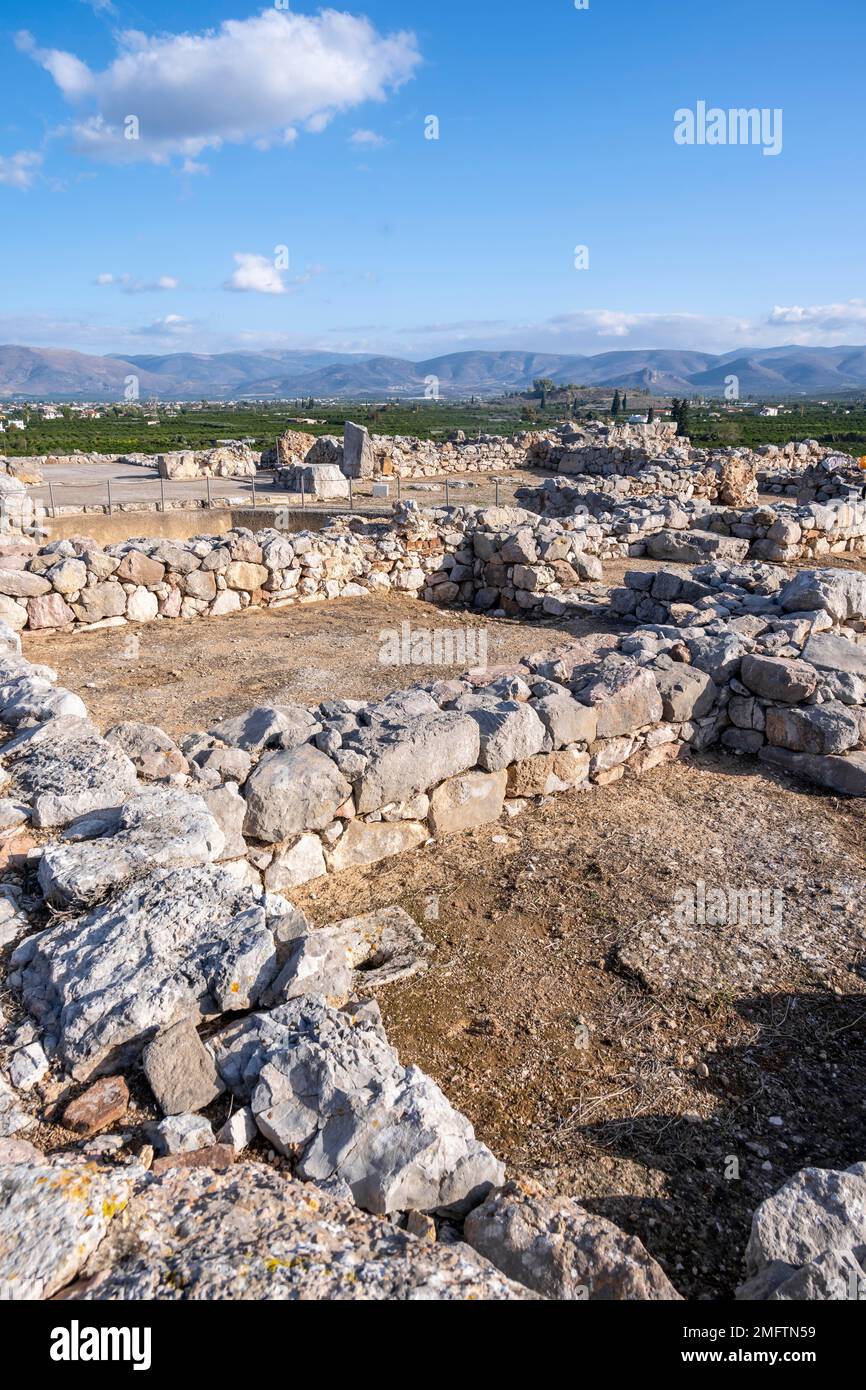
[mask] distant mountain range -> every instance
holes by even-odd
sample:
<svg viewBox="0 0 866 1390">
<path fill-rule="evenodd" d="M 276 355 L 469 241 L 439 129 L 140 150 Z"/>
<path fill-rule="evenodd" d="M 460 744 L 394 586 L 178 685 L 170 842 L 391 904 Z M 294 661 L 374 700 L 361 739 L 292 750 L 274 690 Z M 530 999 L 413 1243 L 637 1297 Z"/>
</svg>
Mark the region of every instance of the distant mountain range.
<svg viewBox="0 0 866 1390">
<path fill-rule="evenodd" d="M 866 387 L 866 347 L 803 348 L 792 346 L 722 354 L 667 349 L 614 351 L 591 356 L 505 351 L 462 351 L 417 362 L 395 357 L 310 351 L 230 352 L 213 355 L 182 353 L 137 356 L 93 356 L 67 350 L 0 345 L 0 398 L 123 400 L 127 378 L 137 376 L 139 396 L 174 400 L 291 399 L 299 397 L 369 399 L 422 397 L 434 377 L 442 397 L 489 396 L 530 387 L 535 378 L 548 377 L 556 383 L 647 391 L 655 395 L 684 394 L 722 395 L 729 376 L 737 376 L 741 398 L 845 393 Z"/>
</svg>

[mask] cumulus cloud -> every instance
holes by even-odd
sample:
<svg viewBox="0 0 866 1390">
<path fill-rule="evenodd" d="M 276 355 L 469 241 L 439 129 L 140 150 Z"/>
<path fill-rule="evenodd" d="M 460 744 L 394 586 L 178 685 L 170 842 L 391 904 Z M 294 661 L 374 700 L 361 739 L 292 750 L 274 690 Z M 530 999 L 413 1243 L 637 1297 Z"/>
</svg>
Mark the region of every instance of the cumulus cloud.
<svg viewBox="0 0 866 1390">
<path fill-rule="evenodd" d="M 283 271 L 279 270 L 273 261 L 264 256 L 252 253 L 235 253 L 234 257 L 237 267 L 225 283 L 224 288 L 240 292 L 252 292 L 268 294 L 283 294 L 287 292 Z"/>
<path fill-rule="evenodd" d="M 276 261 L 255 253 L 233 253 L 237 268 L 224 283 L 223 288 L 230 291 L 270 294 L 285 294 L 298 287 L 309 283 L 317 276 L 324 273 L 324 267 L 316 264 L 308 265 L 301 274 L 287 280 L 288 268 L 280 268 Z"/>
<path fill-rule="evenodd" d="M 32 187 L 42 165 L 42 155 L 34 151 L 21 151 L 10 156 L 0 156 L 0 184 L 6 185 L 22 190 L 26 190 Z"/>
<path fill-rule="evenodd" d="M 16 43 L 49 73 L 66 100 L 81 110 L 70 129 L 77 149 L 93 157 L 118 162 L 165 162 L 173 156 L 194 160 L 203 150 L 227 143 L 281 144 L 296 137 L 295 123 L 312 132 L 323 130 L 335 114 L 367 101 L 381 101 L 412 77 L 420 61 L 415 36 L 406 31 L 380 35 L 368 19 L 330 10 L 308 17 L 271 8 L 246 20 L 229 20 L 203 33 L 150 36 L 130 30 L 117 35 L 118 54 L 105 70 L 93 71 L 73 53 L 40 47 L 27 31 L 17 35 Z"/>
<path fill-rule="evenodd" d="M 174 290 L 179 287 L 179 280 L 175 277 L 167 275 L 162 275 L 151 281 L 145 281 L 137 279 L 128 273 L 117 275 L 110 272 L 105 272 L 97 275 L 95 282 L 98 287 L 116 287 L 129 294 Z"/>
</svg>

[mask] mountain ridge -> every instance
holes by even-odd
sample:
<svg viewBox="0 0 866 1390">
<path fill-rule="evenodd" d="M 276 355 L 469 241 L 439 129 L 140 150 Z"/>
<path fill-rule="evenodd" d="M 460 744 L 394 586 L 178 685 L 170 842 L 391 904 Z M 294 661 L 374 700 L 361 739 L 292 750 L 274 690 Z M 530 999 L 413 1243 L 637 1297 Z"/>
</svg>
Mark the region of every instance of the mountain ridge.
<svg viewBox="0 0 866 1390">
<path fill-rule="evenodd" d="M 558 384 L 646 391 L 659 395 L 682 394 L 722 395 L 730 376 L 738 377 L 740 397 L 846 392 L 866 387 L 866 346 L 850 345 L 828 348 L 786 346 L 715 354 L 689 349 L 625 349 L 590 355 L 507 350 L 469 350 L 415 360 L 381 354 L 358 354 L 296 349 L 251 352 L 90 355 L 68 349 L 0 345 L 0 398 L 123 400 L 130 377 L 137 377 L 139 396 L 172 400 L 289 399 L 308 396 L 345 398 L 442 397 L 490 396 L 527 389 L 536 377 L 548 377 Z"/>
</svg>

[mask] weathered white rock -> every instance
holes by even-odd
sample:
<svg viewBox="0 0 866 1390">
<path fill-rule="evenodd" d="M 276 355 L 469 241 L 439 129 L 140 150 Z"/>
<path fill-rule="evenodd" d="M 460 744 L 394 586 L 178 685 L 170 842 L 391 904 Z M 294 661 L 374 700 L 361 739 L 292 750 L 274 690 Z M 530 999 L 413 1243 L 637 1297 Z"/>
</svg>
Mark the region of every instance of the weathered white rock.
<svg viewBox="0 0 866 1390">
<path fill-rule="evenodd" d="M 153 620 L 158 614 L 158 600 L 156 595 L 143 587 L 138 587 L 129 597 L 126 612 L 128 619 L 132 622 L 147 622 Z"/>
<path fill-rule="evenodd" d="M 669 669 L 652 671 L 662 699 L 664 719 L 676 722 L 683 722 L 701 718 L 711 710 L 718 696 L 718 689 L 708 674 L 689 664 L 682 662 L 673 662 Z"/>
<path fill-rule="evenodd" d="M 307 996 L 250 1018 L 226 1030 L 215 1043 L 216 1061 L 226 1083 L 244 1102 L 249 1098 L 259 1128 L 281 1153 L 298 1153 L 298 1174 L 315 1182 L 338 1178 L 347 1183 L 358 1206 L 377 1213 L 471 1206 L 502 1180 L 502 1167 L 475 1137 L 470 1123 L 451 1107 L 437 1086 L 415 1067 L 404 1068 L 386 1039 L 374 1005 L 341 1012 Z"/>
<path fill-rule="evenodd" d="M 217 1143 L 231 1146 L 237 1154 L 242 1153 L 259 1133 L 250 1106 L 242 1106 L 233 1112 L 218 1132 L 217 1137 Z"/>
<path fill-rule="evenodd" d="M 210 1124 L 205 1117 L 189 1113 L 185 1113 L 169 1115 L 159 1123 L 150 1127 L 149 1136 L 160 1154 L 170 1154 L 189 1153 L 213 1146 L 216 1141 Z"/>
<path fill-rule="evenodd" d="M 289 750 L 308 742 L 321 726 L 309 710 L 300 705 L 277 705 L 257 707 L 223 721 L 210 730 L 211 734 L 226 744 L 254 753 L 275 749 Z"/>
<path fill-rule="evenodd" d="M 479 733 L 478 763 L 485 771 L 492 772 L 506 768 L 512 763 L 532 756 L 543 749 L 546 735 L 545 726 L 533 707 L 528 703 L 512 700 L 493 701 L 483 696 L 471 703 L 469 698 L 463 703 L 467 714 L 477 725 Z"/>
<path fill-rule="evenodd" d="M 578 743 L 590 743 L 595 739 L 597 730 L 597 715 L 595 711 L 566 695 L 553 694 L 536 700 L 532 706 L 544 725 L 555 749 Z"/>
<path fill-rule="evenodd" d="M 326 858 L 331 872 L 340 872 L 345 869 L 375 863 L 387 858 L 404 853 L 425 843 L 428 837 L 427 826 L 415 821 L 377 822 L 368 823 L 353 819 Z"/>
<path fill-rule="evenodd" d="M 404 910 L 393 906 L 327 925 L 301 935 L 293 942 L 284 967 L 263 998 L 263 1003 L 283 1002 L 306 995 L 321 996 L 333 1005 L 342 1006 L 354 991 L 367 991 L 413 975 L 425 967 L 428 946 L 418 926 Z"/>
<path fill-rule="evenodd" d="M 265 873 L 265 885 L 269 890 L 280 891 L 296 887 L 327 873 L 325 858 L 321 840 L 317 835 L 309 833 L 302 836 L 290 846 L 276 852 Z"/>
<path fill-rule="evenodd" d="M 0 1138 L 5 1139 L 35 1125 L 36 1117 L 22 1107 L 13 1090 L 7 1084 L 0 1074 Z"/>
<path fill-rule="evenodd" d="M 134 1185 L 131 1172 L 122 1168 L 105 1168 L 64 1157 L 58 1159 L 0 1166 L 0 1300 L 29 1300 L 50 1298 L 76 1277 L 88 1257 L 97 1249 L 116 1213 L 124 1209 Z"/>
<path fill-rule="evenodd" d="M 134 1058 L 157 1031 L 185 1018 L 194 1019 L 251 1007 L 277 972 L 274 938 L 260 898 L 222 869 L 211 867 L 157 871 L 131 884 L 113 899 L 82 917 L 66 920 L 23 942 L 12 958 L 23 970 L 23 998 L 30 1011 L 58 1040 L 59 1057 L 78 1079 L 116 1070 Z"/>
<path fill-rule="evenodd" d="M 797 1173 L 776 1193 L 761 1204 L 754 1213 L 751 1232 L 746 1251 L 747 1270 L 753 1277 L 775 1262 L 798 1268 L 817 1258 L 826 1250 L 854 1250 L 866 1246 L 866 1179 L 856 1173 L 812 1168 L 806 1168 Z"/>
<path fill-rule="evenodd" d="M 167 777 L 188 771 L 188 764 L 173 739 L 158 726 L 132 721 L 128 721 L 116 725 L 106 731 L 105 738 L 118 747 L 130 758 L 139 775 L 154 779 Z"/>
<path fill-rule="evenodd" d="M 653 673 L 630 662 L 614 665 L 609 664 L 602 667 L 598 675 L 579 691 L 580 700 L 596 709 L 598 715 L 597 734 L 599 739 L 612 738 L 630 734 L 643 727 L 661 722 L 663 715 L 663 703 Z"/>
<path fill-rule="evenodd" d="M 551 1300 L 677 1300 L 681 1298 L 656 1261 L 648 1253 L 640 1241 L 599 1216 L 590 1213 L 570 1198 L 545 1196 L 527 1192 L 514 1182 L 492 1194 L 466 1217 L 465 1240 L 511 1278 Z"/>
<path fill-rule="evenodd" d="M 358 812 L 362 814 L 378 810 L 385 805 L 404 802 L 445 780 L 474 766 L 478 760 L 480 739 L 477 722 L 467 715 L 455 712 L 422 713 L 408 725 L 401 722 L 402 712 L 396 704 L 392 708 L 394 722 L 380 720 L 357 735 L 349 735 L 344 744 L 365 754 L 369 761 L 356 783 L 356 804 Z"/>
<path fill-rule="evenodd" d="M 289 751 L 266 754 L 245 784 L 244 793 L 247 803 L 245 833 L 249 838 L 276 843 L 301 834 L 306 830 L 323 830 L 334 818 L 335 812 L 351 793 L 351 787 L 330 757 L 307 744 Z"/>
<path fill-rule="evenodd" d="M 111 890 L 148 871 L 160 868 L 179 868 L 207 864 L 219 858 L 226 844 L 223 833 L 201 797 L 179 789 L 154 787 L 143 791 L 120 808 L 116 831 L 99 839 L 74 843 L 58 842 L 47 847 L 39 863 L 38 881 L 47 900 L 58 907 L 93 905 Z"/>
<path fill-rule="evenodd" d="M 3 757 L 12 772 L 15 789 L 26 799 L 32 801 L 34 826 L 50 828 L 65 825 L 80 815 L 123 803 L 139 788 L 133 763 L 120 750 L 102 738 L 91 724 L 77 717 L 63 716 L 19 735 L 4 747 Z"/>
<path fill-rule="evenodd" d="M 113 1231 L 86 1268 L 95 1279 L 84 1299 L 133 1301 L 190 1299 L 213 1301 L 454 1301 L 519 1300 L 533 1296 L 507 1279 L 462 1242 L 451 1246 L 417 1240 L 391 1223 L 359 1213 L 357 1208 L 306 1184 L 285 1181 L 281 1175 L 258 1164 L 239 1164 L 222 1173 L 202 1169 L 143 1176 L 113 1237 Z"/>
</svg>

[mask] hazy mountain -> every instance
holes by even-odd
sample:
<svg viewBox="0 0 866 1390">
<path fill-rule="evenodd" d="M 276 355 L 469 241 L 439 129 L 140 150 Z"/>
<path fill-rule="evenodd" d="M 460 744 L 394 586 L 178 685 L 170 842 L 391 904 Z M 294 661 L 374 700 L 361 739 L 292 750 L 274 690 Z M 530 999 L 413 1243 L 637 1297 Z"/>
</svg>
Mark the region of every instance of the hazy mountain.
<svg viewBox="0 0 866 1390">
<path fill-rule="evenodd" d="M 66 350 L 0 345 L 0 397 L 122 400 L 127 377 L 138 376 L 140 396 L 168 399 L 289 399 L 308 396 L 372 399 L 423 396 L 434 378 L 441 396 L 455 398 L 523 390 L 537 377 L 548 377 L 557 383 L 669 394 L 722 394 L 728 377 L 737 376 L 741 397 L 836 393 L 866 388 L 866 347 L 804 348 L 793 346 L 720 354 L 675 349 L 619 350 L 590 356 L 507 351 L 464 351 L 416 361 L 386 355 L 359 355 L 311 350 L 239 351 L 210 355 L 185 352 L 124 357 L 88 355 Z"/>
</svg>

